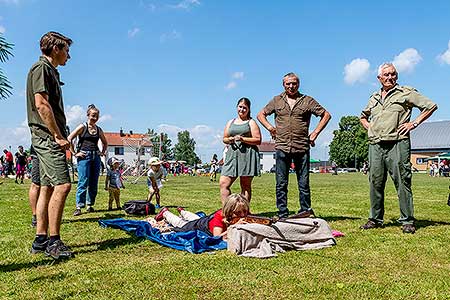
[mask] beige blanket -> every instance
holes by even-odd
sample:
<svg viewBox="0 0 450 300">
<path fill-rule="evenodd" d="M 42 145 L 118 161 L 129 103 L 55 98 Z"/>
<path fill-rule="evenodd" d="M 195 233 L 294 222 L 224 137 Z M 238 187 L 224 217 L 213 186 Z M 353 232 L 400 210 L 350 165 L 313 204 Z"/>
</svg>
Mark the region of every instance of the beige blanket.
<svg viewBox="0 0 450 300">
<path fill-rule="evenodd" d="M 303 218 L 301 219 L 288 219 L 284 221 L 279 221 L 270 226 L 255 224 L 237 224 L 229 227 L 227 234 L 228 250 L 240 256 L 262 258 L 268 258 L 276 256 L 276 252 L 284 252 L 287 250 L 301 250 L 320 249 L 326 247 L 330 247 L 336 244 L 336 241 L 332 235 L 332 231 L 325 220 L 317 218 Z"/>
</svg>

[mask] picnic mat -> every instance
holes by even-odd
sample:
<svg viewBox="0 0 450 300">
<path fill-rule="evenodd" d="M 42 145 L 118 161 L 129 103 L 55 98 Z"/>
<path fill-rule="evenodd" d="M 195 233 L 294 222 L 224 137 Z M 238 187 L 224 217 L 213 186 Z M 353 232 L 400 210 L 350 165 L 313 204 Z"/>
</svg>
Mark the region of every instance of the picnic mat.
<svg viewBox="0 0 450 300">
<path fill-rule="evenodd" d="M 175 249 L 197 254 L 209 251 L 222 250 L 227 249 L 227 243 L 220 237 L 214 237 L 209 235 L 202 231 L 197 230 L 185 232 L 173 232 L 162 234 L 159 229 L 152 227 L 147 221 L 137 220 L 128 220 L 120 218 L 119 219 L 99 220 L 99 225 L 105 228 L 121 229 L 138 237 L 142 237 L 157 243 L 161 245 Z"/>
</svg>

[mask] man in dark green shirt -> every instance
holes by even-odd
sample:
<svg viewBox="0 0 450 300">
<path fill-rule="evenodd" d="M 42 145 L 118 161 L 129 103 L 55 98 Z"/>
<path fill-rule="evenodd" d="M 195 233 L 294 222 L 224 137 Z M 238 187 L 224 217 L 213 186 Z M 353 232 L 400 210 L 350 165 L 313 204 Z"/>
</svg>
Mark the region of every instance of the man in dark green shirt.
<svg viewBox="0 0 450 300">
<path fill-rule="evenodd" d="M 31 253 L 45 252 L 45 254 L 55 259 L 73 257 L 73 252 L 60 240 L 60 229 L 63 210 L 66 199 L 71 187 L 70 178 L 66 158 L 66 150 L 70 147 L 67 139 L 66 124 L 60 78 L 56 67 L 64 66 L 70 57 L 69 50 L 72 40 L 56 32 L 48 32 L 40 39 L 40 46 L 42 54 L 38 62 L 33 65 L 28 73 L 27 84 L 27 116 L 32 138 L 32 145 L 39 159 L 41 188 L 36 210 L 37 223 L 36 230 L 36 237 L 32 244 Z"/>
<path fill-rule="evenodd" d="M 371 95 L 367 106 L 362 112 L 360 119 L 362 125 L 368 130 L 369 148 L 369 166 L 370 198 L 371 208 L 368 222 L 360 229 L 370 229 L 382 226 L 384 214 L 384 190 L 388 171 L 391 176 L 398 194 L 400 210 L 400 216 L 398 220 L 402 225 L 403 233 L 415 233 L 414 218 L 414 211 L 411 187 L 411 180 L 412 176 L 410 158 L 410 132 L 432 115 L 438 107 L 431 100 L 420 94 L 414 88 L 397 84 L 398 74 L 394 66 L 390 63 L 384 63 L 379 68 L 377 77 L 382 86 L 380 90 Z M 416 106 L 421 112 L 414 121 L 410 121 L 412 110 Z"/>
</svg>

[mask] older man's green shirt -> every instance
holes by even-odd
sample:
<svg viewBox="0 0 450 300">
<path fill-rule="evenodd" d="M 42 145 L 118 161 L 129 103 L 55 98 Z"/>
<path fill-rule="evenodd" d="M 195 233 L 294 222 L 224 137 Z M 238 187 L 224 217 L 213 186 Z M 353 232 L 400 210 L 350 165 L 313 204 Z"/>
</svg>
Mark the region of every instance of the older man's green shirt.
<svg viewBox="0 0 450 300">
<path fill-rule="evenodd" d="M 428 98 L 422 95 L 413 87 L 396 85 L 395 87 L 388 91 L 387 95 L 382 99 L 380 90 L 371 95 L 367 106 L 362 112 L 362 116 L 368 119 L 370 124 L 368 131 L 369 143 L 374 144 L 383 141 L 396 141 L 409 138 L 409 135 L 400 135 L 397 128 L 402 124 L 410 122 L 411 115 L 413 107 L 417 107 L 420 111 L 433 109 L 437 106 Z"/>
</svg>

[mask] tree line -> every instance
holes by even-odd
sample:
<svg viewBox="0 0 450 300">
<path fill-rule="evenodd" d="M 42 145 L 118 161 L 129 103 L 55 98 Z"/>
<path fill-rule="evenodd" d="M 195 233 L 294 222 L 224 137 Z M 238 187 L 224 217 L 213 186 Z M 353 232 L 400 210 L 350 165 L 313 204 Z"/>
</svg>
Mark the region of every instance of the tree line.
<svg viewBox="0 0 450 300">
<path fill-rule="evenodd" d="M 153 155 L 160 157 L 165 160 L 181 160 L 186 161 L 188 165 L 194 165 L 201 162 L 200 158 L 198 156 L 195 151 L 195 147 L 196 143 L 194 139 L 190 137 L 190 133 L 186 130 L 177 133 L 178 143 L 172 147 L 172 142 L 166 133 L 157 134 L 153 129 L 148 129 L 148 134 L 150 137 L 150 139 L 154 145 L 161 145 L 158 147 L 154 147 L 153 151 Z"/>
</svg>

